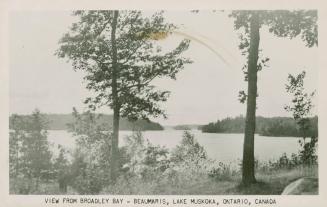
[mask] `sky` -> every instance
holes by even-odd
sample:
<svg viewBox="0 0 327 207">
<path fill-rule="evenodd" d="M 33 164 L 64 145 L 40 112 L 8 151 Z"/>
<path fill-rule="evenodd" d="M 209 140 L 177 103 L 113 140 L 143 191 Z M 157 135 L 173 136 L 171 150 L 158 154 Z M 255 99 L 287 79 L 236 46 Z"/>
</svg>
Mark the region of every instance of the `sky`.
<svg viewBox="0 0 327 207">
<path fill-rule="evenodd" d="M 221 12 L 201 11 L 195 14 L 188 11 L 166 11 L 165 16 L 167 21 L 180 25 L 178 32 L 157 43 L 168 49 L 175 46 L 184 38 L 191 38 L 191 46 L 183 55 L 193 60 L 193 64 L 187 65 L 177 76 L 177 80 L 161 79 L 154 80 L 153 84 L 160 88 L 172 91 L 168 101 L 160 104 L 166 111 L 169 119 L 157 118 L 151 119 L 165 125 L 188 124 L 203 124 L 227 117 L 234 117 L 245 113 L 245 105 L 238 102 L 238 92 L 247 88 L 241 68 L 245 60 L 241 55 L 238 46 L 239 41 L 237 33 L 233 28 L 233 20 L 227 16 L 229 12 Z M 11 13 L 10 18 L 10 113 L 29 114 L 36 108 L 45 113 L 71 113 L 73 106 L 82 111 L 87 109 L 83 102 L 91 93 L 85 89 L 82 72 L 73 70 L 70 63 L 53 55 L 58 48 L 58 41 L 76 19 L 69 11 L 17 11 Z M 270 58 L 269 66 L 258 73 L 258 104 L 257 115 L 270 117 L 275 116 L 292 116 L 284 110 L 284 106 L 290 102 L 290 97 L 285 90 L 288 74 L 296 75 L 304 69 L 307 73 L 305 80 L 305 88 L 309 92 L 317 89 L 317 81 L 318 75 L 317 62 L 318 48 L 307 48 L 299 37 L 291 40 L 284 38 L 278 38 L 267 32 L 267 28 L 261 28 L 261 34 L 260 45 L 263 55 Z M 107 106 L 96 110 L 102 113 L 113 113 Z"/>
</svg>

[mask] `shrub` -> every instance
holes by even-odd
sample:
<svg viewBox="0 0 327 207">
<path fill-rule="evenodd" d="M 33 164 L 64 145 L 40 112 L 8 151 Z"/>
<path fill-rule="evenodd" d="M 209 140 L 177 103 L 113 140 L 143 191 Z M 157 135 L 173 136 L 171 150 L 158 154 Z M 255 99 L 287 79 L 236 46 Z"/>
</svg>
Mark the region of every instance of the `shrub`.
<svg viewBox="0 0 327 207">
<path fill-rule="evenodd" d="M 300 140 L 300 144 L 302 147 L 301 151 L 299 152 L 299 156 L 302 163 L 308 165 L 317 164 L 317 160 L 318 156 L 316 155 L 316 151 L 318 139 L 317 137 L 311 137 L 310 141 L 309 142 L 305 142 L 305 140 Z"/>
<path fill-rule="evenodd" d="M 11 123 L 12 130 L 9 135 L 9 172 L 11 189 L 14 193 L 25 194 L 38 191 L 40 182 L 46 182 L 52 179 L 53 172 L 52 171 L 52 154 L 49 149 L 49 144 L 47 138 L 47 122 L 41 112 L 37 109 L 33 111 L 32 115 L 25 116 L 17 115 L 13 115 Z"/>
<path fill-rule="evenodd" d="M 126 137 L 126 145 L 125 150 L 126 154 L 129 159 L 130 160 L 126 159 L 127 163 L 122 167 L 127 170 L 128 176 L 137 176 L 143 179 L 152 179 L 159 174 L 163 172 L 168 168 L 169 164 L 168 154 L 169 152 L 166 148 L 158 146 L 152 145 L 149 141 L 145 141 L 141 133 L 142 132 L 136 132 L 129 136 Z"/>
<path fill-rule="evenodd" d="M 189 132 L 184 132 L 182 141 L 173 150 L 169 151 L 165 148 L 160 146 L 155 146 L 143 138 L 141 133 L 138 132 L 126 137 L 126 145 L 124 149 L 129 159 L 123 168 L 125 171 L 114 186 L 107 186 L 103 191 L 107 193 L 130 194 L 174 194 L 184 192 L 192 186 L 208 181 L 211 179 L 218 180 L 230 179 L 232 176 L 237 174 L 236 170 L 232 170 L 229 165 L 225 165 L 216 161 L 208 159 L 204 148 L 198 143 L 193 135 Z"/>
<path fill-rule="evenodd" d="M 173 163 L 177 163 L 189 160 L 192 160 L 196 162 L 199 160 L 203 159 L 207 159 L 207 154 L 203 147 L 198 143 L 192 134 L 188 131 L 184 131 L 183 138 L 180 144 L 181 145 L 176 146 L 172 153 L 171 160 Z"/>
<path fill-rule="evenodd" d="M 87 112 L 80 114 L 74 108 L 73 114 L 75 121 L 69 125 L 70 130 L 76 138 L 76 149 L 73 155 L 72 163 L 70 168 L 71 186 L 81 194 L 97 194 L 106 186 L 110 183 L 110 159 L 111 139 L 112 135 L 111 132 L 105 131 L 105 126 L 99 123 L 99 119 L 102 115 L 96 115 L 90 112 Z"/>
</svg>

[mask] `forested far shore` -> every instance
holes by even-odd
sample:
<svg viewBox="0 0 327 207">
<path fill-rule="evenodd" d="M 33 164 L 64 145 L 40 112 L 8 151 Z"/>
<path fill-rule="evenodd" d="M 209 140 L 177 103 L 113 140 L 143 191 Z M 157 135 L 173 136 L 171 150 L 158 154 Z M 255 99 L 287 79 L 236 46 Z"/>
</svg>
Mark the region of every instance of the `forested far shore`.
<svg viewBox="0 0 327 207">
<path fill-rule="evenodd" d="M 72 124 L 74 121 L 74 116 L 71 114 L 42 114 L 47 122 L 46 130 L 68 130 L 69 128 L 69 124 Z M 125 118 L 121 118 L 120 120 L 120 124 L 119 129 L 122 130 L 139 130 L 143 131 L 150 130 L 163 130 L 164 128 L 158 123 L 146 120 L 129 121 L 129 120 Z M 107 127 L 108 130 L 112 130 L 112 115 L 105 114 L 101 114 L 99 118 L 99 123 L 102 124 Z M 31 115 L 20 115 L 14 114 L 9 117 L 9 128 L 12 129 L 12 126 L 13 116 L 18 116 L 23 119 L 27 119 L 25 120 L 31 119 Z"/>
<path fill-rule="evenodd" d="M 185 124 L 183 125 L 176 125 L 172 127 L 173 129 L 178 130 L 188 130 L 197 129 L 201 129 L 201 126 L 203 125 L 189 124 Z"/>
<path fill-rule="evenodd" d="M 258 116 L 256 119 L 256 133 L 257 133 L 263 136 L 286 137 L 301 137 L 304 135 L 298 127 L 296 122 L 293 118 L 289 117 L 270 117 L 270 118 Z M 202 132 L 211 133 L 244 133 L 245 123 L 245 116 L 238 116 L 234 118 L 230 118 L 230 117 L 210 123 L 201 127 Z M 305 132 L 306 137 L 318 137 L 318 116 L 313 117 L 309 118 L 309 123 Z"/>
</svg>

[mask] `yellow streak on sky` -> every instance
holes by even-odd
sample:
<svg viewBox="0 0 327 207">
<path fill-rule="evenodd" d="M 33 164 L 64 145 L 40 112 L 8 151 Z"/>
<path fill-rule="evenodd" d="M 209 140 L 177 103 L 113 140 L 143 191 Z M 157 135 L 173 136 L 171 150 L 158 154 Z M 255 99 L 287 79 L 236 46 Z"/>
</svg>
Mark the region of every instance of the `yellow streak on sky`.
<svg viewBox="0 0 327 207">
<path fill-rule="evenodd" d="M 210 45 L 203 41 L 198 38 L 195 37 L 189 34 L 179 31 L 173 31 L 172 33 L 182 36 L 186 37 L 188 39 L 192 40 L 201 44 L 207 48 L 219 57 L 226 65 L 230 66 L 229 62 L 214 48 Z"/>
<path fill-rule="evenodd" d="M 208 39 L 208 38 L 202 35 L 189 34 L 193 32 L 172 31 L 168 31 L 170 32 L 159 32 L 150 34 L 149 39 L 156 40 L 158 41 L 166 39 L 171 35 L 176 35 L 181 36 L 185 38 L 198 43 L 204 46 L 212 52 L 229 67 L 232 68 L 232 65 L 230 61 L 228 61 L 224 56 L 226 55 L 221 55 L 225 52 L 221 51 L 218 51 L 217 48 L 223 49 L 221 45 L 221 44 L 216 43 L 216 47 L 214 47 L 210 44 L 207 43 Z M 204 41 L 197 37 L 195 36 L 201 36 L 202 38 L 207 40 L 205 41 Z M 229 57 L 230 55 L 237 63 L 237 59 L 231 55 L 229 53 Z"/>
</svg>

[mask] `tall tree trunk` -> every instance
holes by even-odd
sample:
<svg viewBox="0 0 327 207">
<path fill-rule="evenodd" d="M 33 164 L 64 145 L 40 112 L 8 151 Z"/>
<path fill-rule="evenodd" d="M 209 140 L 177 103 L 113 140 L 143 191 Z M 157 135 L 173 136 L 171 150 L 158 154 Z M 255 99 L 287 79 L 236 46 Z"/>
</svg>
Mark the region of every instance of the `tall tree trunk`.
<svg viewBox="0 0 327 207">
<path fill-rule="evenodd" d="M 248 89 L 247 106 L 245 126 L 244 142 L 243 151 L 242 176 L 242 184 L 247 185 L 256 182 L 254 169 L 255 165 L 254 154 L 254 137 L 255 131 L 256 109 L 257 85 L 257 71 L 258 53 L 260 38 L 260 32 L 259 34 L 260 26 L 258 16 L 254 13 L 250 21 L 250 44 L 248 60 Z"/>
<path fill-rule="evenodd" d="M 119 132 L 120 107 L 118 99 L 117 81 L 118 75 L 117 55 L 116 38 L 116 32 L 118 16 L 118 10 L 115 10 L 112 25 L 111 37 L 112 49 L 112 65 L 113 69 L 112 80 L 112 86 L 113 108 L 113 112 L 114 110 L 113 119 L 113 135 L 111 144 L 111 153 L 110 166 L 111 164 L 110 171 L 111 180 L 113 183 L 116 181 L 119 164 L 118 146 Z"/>
</svg>

